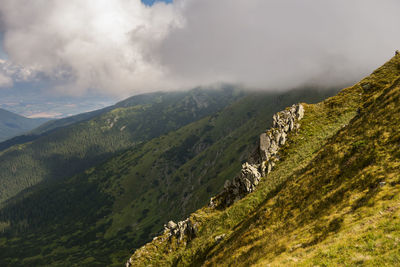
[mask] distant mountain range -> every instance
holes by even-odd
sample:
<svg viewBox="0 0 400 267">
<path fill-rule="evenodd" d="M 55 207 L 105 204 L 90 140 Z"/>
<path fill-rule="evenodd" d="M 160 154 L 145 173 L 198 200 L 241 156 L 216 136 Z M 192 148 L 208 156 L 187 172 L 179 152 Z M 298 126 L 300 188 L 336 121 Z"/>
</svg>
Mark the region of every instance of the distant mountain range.
<svg viewBox="0 0 400 267">
<path fill-rule="evenodd" d="M 15 136 L 20 135 L 29 131 L 48 121 L 50 119 L 32 119 L 24 117 L 8 111 L 0 108 L 0 142 L 11 138 Z"/>
</svg>

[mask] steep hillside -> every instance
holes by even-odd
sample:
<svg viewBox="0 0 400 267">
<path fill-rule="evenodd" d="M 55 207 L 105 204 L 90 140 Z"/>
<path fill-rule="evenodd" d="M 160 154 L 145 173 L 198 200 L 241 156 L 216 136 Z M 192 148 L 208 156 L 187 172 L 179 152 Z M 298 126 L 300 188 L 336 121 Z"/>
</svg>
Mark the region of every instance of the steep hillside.
<svg viewBox="0 0 400 267">
<path fill-rule="evenodd" d="M 110 111 L 102 113 L 88 120 L 81 121 L 68 126 L 55 129 L 47 134 L 43 134 L 33 141 L 13 146 L 0 152 L 0 203 L 14 196 L 23 190 L 44 181 L 55 179 L 59 180 L 74 175 L 100 163 L 108 158 L 129 148 L 174 130 L 218 111 L 242 96 L 241 92 L 233 89 L 215 90 L 210 91 L 197 89 L 187 92 L 165 93 L 152 94 L 145 97 L 137 96 L 116 106 Z"/>
<path fill-rule="evenodd" d="M 155 103 L 161 100 L 162 96 L 165 96 L 165 94 L 159 93 L 147 93 L 149 94 L 137 95 L 129 98 L 119 102 L 114 105 L 101 109 L 76 115 L 61 119 L 55 120 L 50 121 L 36 128 L 29 133 L 32 135 L 40 135 L 56 129 L 64 127 L 94 118 L 95 117 L 117 108 L 126 108 L 139 105 L 150 105 Z"/>
<path fill-rule="evenodd" d="M 241 163 L 239 159 L 246 159 L 254 147 L 259 133 L 272 123 L 272 114 L 297 101 L 317 102 L 334 92 L 311 90 L 292 91 L 284 93 L 249 93 L 221 110 L 178 129 L 135 146 L 94 168 L 90 168 L 80 174 L 64 180 L 40 185 L 12 200 L 6 202 L 0 210 L 0 219 L 4 233 L 0 237 L 0 265 L 41 265 L 50 264 L 54 266 L 77 265 L 120 266 L 132 249 L 138 247 L 147 242 L 161 230 L 167 218 L 180 219 L 207 203 L 210 197 L 220 191 L 227 177 L 234 175 L 240 168 Z M 168 123 L 172 119 L 164 118 Z"/>
<path fill-rule="evenodd" d="M 114 109 L 123 108 L 127 108 L 132 106 L 143 105 L 153 105 L 159 101 L 164 94 L 156 93 L 147 93 L 149 94 L 137 95 L 129 98 L 119 102 L 114 105 L 97 110 L 76 115 L 60 119 L 55 120 L 51 120 L 30 131 L 25 134 L 12 138 L 6 141 L 0 143 L 0 151 L 4 150 L 13 146 L 31 142 L 41 137 L 49 135 L 58 130 L 65 127 L 82 122 L 87 121 L 93 118 L 98 117 Z"/>
<path fill-rule="evenodd" d="M 55 120 L 51 120 L 44 123 L 38 127 L 32 129 L 32 130 L 21 135 L 16 136 L 0 143 L 0 152 L 14 146 L 20 145 L 26 143 L 32 142 L 41 137 L 52 134 L 55 131 L 60 128 L 66 127 L 70 125 L 85 121 L 100 115 L 109 111 L 113 109 L 113 105 L 102 109 L 73 116 Z"/>
<path fill-rule="evenodd" d="M 281 150 L 274 170 L 261 180 L 255 191 L 228 207 L 205 207 L 190 215 L 189 220 L 176 226 L 171 221 L 163 234 L 135 252 L 126 266 L 180 266 L 184 265 L 201 266 L 250 266 L 351 266 L 355 265 L 380 266 L 385 265 L 396 266 L 400 264 L 399 242 L 400 238 L 400 193 L 400 129 L 400 55 L 397 56 L 359 83 L 316 105 L 303 104 L 305 111 L 299 130 L 291 132 L 286 143 Z"/>
<path fill-rule="evenodd" d="M 31 130 L 48 121 L 48 119 L 30 119 L 13 113 L 0 108 L 0 142 L 18 135 L 22 134 Z"/>
</svg>

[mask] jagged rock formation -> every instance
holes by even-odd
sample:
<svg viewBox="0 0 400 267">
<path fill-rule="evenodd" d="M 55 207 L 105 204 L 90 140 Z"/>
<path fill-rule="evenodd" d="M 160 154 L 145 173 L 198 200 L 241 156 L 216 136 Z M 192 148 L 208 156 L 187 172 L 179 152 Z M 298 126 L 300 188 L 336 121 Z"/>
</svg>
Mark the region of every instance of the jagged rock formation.
<svg viewBox="0 0 400 267">
<path fill-rule="evenodd" d="M 249 193 L 253 192 L 259 183 L 260 179 L 271 171 L 278 159 L 277 154 L 281 146 L 286 143 L 288 133 L 300 127 L 298 121 L 302 119 L 304 115 L 304 107 L 300 104 L 296 104 L 283 111 L 279 112 L 273 116 L 273 128 L 260 135 L 259 143 L 257 147 L 251 155 L 248 162 L 243 164 L 240 174 L 232 180 L 234 181 L 226 180 L 223 191 L 215 197 L 211 198 L 209 206 L 215 208 L 223 208 L 229 206 Z M 175 236 L 179 243 L 183 240 L 190 241 L 195 237 L 197 227 L 188 219 L 176 223 L 170 220 L 164 227 L 164 232 L 170 240 Z"/>
<path fill-rule="evenodd" d="M 225 183 L 223 191 L 213 198 L 211 198 L 209 206 L 215 208 L 224 208 L 231 205 L 236 201 L 242 198 L 249 193 L 253 192 L 258 184 L 261 178 L 270 173 L 275 165 L 275 162 L 279 160 L 278 154 L 279 148 L 286 143 L 288 133 L 299 128 L 301 124 L 297 123 L 304 117 L 304 107 L 300 104 L 296 104 L 283 111 L 279 112 L 273 116 L 273 128 L 260 135 L 258 146 L 251 155 L 248 161 L 242 165 L 242 169 L 239 175 L 234 178 L 232 182 L 228 180 Z"/>
<path fill-rule="evenodd" d="M 191 222 L 189 218 L 185 219 L 187 220 L 180 221 L 177 223 L 172 222 L 174 221 L 170 221 L 165 225 L 164 226 L 164 233 L 167 233 L 170 239 L 173 236 L 175 236 L 179 242 L 183 240 L 186 236 L 186 240 L 189 241 L 193 238 L 195 237 L 197 229 L 196 225 Z"/>
<path fill-rule="evenodd" d="M 226 181 L 222 192 L 210 200 L 209 206 L 213 208 L 224 208 L 231 205 L 236 201 L 255 190 L 262 177 L 271 172 L 278 158 L 278 150 L 287 142 L 287 136 L 290 132 L 299 128 L 301 124 L 297 123 L 304 117 L 304 108 L 301 104 L 297 104 L 290 107 L 283 111 L 279 112 L 273 116 L 273 128 L 260 135 L 259 143 L 251 155 L 247 162 L 242 165 L 241 172 L 232 181 L 228 180 Z M 196 236 L 198 225 L 188 218 L 177 223 L 170 221 L 164 225 L 164 232 L 162 236 L 154 239 L 162 238 L 162 241 L 172 241 L 174 237 L 178 243 L 191 241 Z M 224 239 L 225 235 L 216 236 L 214 241 L 219 242 Z M 126 262 L 126 267 L 133 267 L 131 258 Z M 135 252 L 141 254 L 141 248 Z"/>
<path fill-rule="evenodd" d="M 195 238 L 197 231 L 198 228 L 196 223 L 192 223 L 192 222 L 189 217 L 186 219 L 177 223 L 173 222 L 172 220 L 168 222 L 168 223 L 164 225 L 164 231 L 162 236 L 155 237 L 153 240 L 156 240 L 161 238 L 162 241 L 167 241 L 171 242 L 172 241 L 174 237 L 178 243 L 185 242 L 183 243 L 188 242 Z M 126 267 L 130 267 L 133 266 L 132 260 L 130 257 L 126 263 Z M 137 252 L 138 253 L 140 252 L 140 248 Z M 221 240 L 224 238 L 222 237 L 219 239 Z"/>
</svg>

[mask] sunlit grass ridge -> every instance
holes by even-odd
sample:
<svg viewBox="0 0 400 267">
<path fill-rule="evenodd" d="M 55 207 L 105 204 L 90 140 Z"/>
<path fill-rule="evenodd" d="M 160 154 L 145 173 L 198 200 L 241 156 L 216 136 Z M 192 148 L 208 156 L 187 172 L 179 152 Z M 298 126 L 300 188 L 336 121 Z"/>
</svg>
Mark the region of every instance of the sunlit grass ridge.
<svg viewBox="0 0 400 267">
<path fill-rule="evenodd" d="M 290 135 L 290 141 L 281 152 L 281 160 L 272 173 L 265 178 L 256 191 L 221 212 L 205 207 L 191 215 L 191 219 L 200 225 L 197 237 L 186 245 L 158 239 L 137 251 L 132 257 L 133 266 L 188 265 L 232 265 L 247 266 L 253 264 L 263 266 L 270 264 L 274 266 L 303 265 L 307 266 L 348 265 L 362 264 L 371 266 L 400 264 L 399 250 L 400 230 L 399 218 L 400 162 L 400 111 L 399 98 L 400 56 L 397 55 L 384 65 L 359 83 L 343 90 L 337 95 L 315 105 L 304 105 L 306 112 L 299 131 Z M 223 240 L 217 242 L 215 236 L 225 235 Z"/>
</svg>

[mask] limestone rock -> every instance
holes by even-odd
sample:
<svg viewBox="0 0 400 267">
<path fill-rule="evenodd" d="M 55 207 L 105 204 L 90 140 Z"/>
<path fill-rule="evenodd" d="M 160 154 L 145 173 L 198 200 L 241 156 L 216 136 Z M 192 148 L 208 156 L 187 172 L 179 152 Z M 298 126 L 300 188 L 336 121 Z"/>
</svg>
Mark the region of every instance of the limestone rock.
<svg viewBox="0 0 400 267">
<path fill-rule="evenodd" d="M 266 132 L 260 135 L 258 147 L 252 153 L 247 162 L 243 164 L 240 174 L 234 178 L 231 183 L 228 179 L 225 183 L 223 191 L 215 197 L 210 200 L 209 206 L 214 208 L 221 207 L 226 207 L 238 200 L 242 198 L 249 193 L 253 192 L 259 183 L 262 177 L 270 173 L 275 165 L 275 161 L 279 160 L 278 153 L 280 149 L 287 141 L 289 132 L 298 129 L 301 125 L 297 122 L 304 117 L 304 107 L 300 104 L 296 105 L 293 105 L 285 110 L 277 113 L 273 115 L 273 128 Z"/>
<path fill-rule="evenodd" d="M 225 234 L 221 234 L 223 235 L 219 235 L 214 238 L 214 240 L 218 243 L 222 241 L 225 237 Z"/>
<path fill-rule="evenodd" d="M 167 225 L 168 228 L 171 229 L 175 229 L 177 226 L 177 224 L 172 221 L 169 221 Z"/>
<path fill-rule="evenodd" d="M 304 116 L 304 108 L 301 104 L 297 106 L 297 120 L 301 120 Z"/>
<path fill-rule="evenodd" d="M 272 167 L 272 162 L 269 162 L 267 168 L 267 174 L 268 174 L 272 171 L 273 165 Z"/>
<path fill-rule="evenodd" d="M 252 192 L 258 184 L 261 177 L 261 175 L 257 167 L 253 165 L 251 165 L 246 162 L 242 166 L 241 174 L 239 179 L 241 180 L 243 185 L 245 186 L 244 188 L 246 192 Z"/>
<path fill-rule="evenodd" d="M 292 119 L 289 123 L 289 127 L 288 131 L 292 131 L 294 129 L 295 125 L 293 120 Z"/>
<path fill-rule="evenodd" d="M 286 142 L 286 137 L 287 135 L 284 131 L 281 136 L 279 141 L 279 145 L 284 145 Z"/>
<path fill-rule="evenodd" d="M 267 152 L 270 145 L 270 140 L 267 136 L 266 133 L 262 133 L 260 136 L 259 140 L 260 144 L 259 146 L 260 154 L 261 159 L 264 161 L 268 159 L 268 155 Z"/>
<path fill-rule="evenodd" d="M 165 226 L 164 224 L 165 232 L 163 233 L 169 233 L 169 239 L 173 236 L 177 238 L 178 242 L 180 242 L 185 239 L 189 241 L 195 237 L 197 229 L 196 225 L 193 225 L 189 218 L 185 219 L 187 220 L 180 221 L 177 223 L 172 222 L 174 221 L 169 221 Z"/>
</svg>

